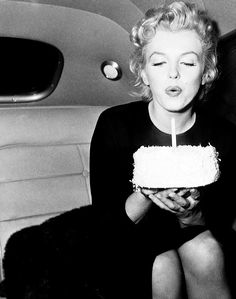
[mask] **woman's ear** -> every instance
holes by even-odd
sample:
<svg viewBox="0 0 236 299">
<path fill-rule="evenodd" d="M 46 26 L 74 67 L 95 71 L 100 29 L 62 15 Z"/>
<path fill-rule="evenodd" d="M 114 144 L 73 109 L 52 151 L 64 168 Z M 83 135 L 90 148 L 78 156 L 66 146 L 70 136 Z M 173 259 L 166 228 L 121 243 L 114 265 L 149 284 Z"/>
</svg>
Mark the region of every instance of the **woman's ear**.
<svg viewBox="0 0 236 299">
<path fill-rule="evenodd" d="M 142 70 L 141 73 L 141 77 L 145 85 L 149 86 L 149 83 L 145 70 Z"/>
<path fill-rule="evenodd" d="M 209 77 L 207 72 L 202 75 L 202 79 L 201 84 L 204 85 L 207 83 L 208 80 L 208 76 Z"/>
</svg>

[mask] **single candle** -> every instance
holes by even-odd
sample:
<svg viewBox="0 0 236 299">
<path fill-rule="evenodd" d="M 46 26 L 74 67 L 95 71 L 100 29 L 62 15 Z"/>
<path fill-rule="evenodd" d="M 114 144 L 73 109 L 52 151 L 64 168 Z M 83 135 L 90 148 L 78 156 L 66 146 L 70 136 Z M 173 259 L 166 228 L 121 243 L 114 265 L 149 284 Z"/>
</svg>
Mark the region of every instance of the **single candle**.
<svg viewBox="0 0 236 299">
<path fill-rule="evenodd" d="M 171 118 L 171 133 L 172 143 L 172 147 L 176 147 L 177 146 L 176 139 L 176 134 L 175 123 L 175 119 L 173 118 Z"/>
</svg>

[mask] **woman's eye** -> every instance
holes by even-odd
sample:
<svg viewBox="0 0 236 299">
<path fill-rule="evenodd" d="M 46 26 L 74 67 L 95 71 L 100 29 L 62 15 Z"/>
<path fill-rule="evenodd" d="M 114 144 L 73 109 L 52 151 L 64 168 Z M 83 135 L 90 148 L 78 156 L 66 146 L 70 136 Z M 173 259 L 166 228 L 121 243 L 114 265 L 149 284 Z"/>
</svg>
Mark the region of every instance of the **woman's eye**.
<svg viewBox="0 0 236 299">
<path fill-rule="evenodd" d="M 182 62 L 180 63 L 186 66 L 191 66 L 189 67 L 194 66 L 197 64 L 190 62 Z"/>
<path fill-rule="evenodd" d="M 161 61 L 163 62 L 155 62 L 151 64 L 154 66 L 160 66 L 165 64 L 167 62 Z"/>
</svg>

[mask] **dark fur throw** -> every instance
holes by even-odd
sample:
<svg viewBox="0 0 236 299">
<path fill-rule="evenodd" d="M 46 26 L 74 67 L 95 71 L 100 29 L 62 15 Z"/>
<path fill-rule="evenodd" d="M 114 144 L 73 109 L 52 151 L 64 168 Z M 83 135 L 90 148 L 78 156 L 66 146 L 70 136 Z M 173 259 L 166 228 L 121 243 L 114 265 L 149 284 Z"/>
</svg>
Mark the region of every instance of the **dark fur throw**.
<svg viewBox="0 0 236 299">
<path fill-rule="evenodd" d="M 3 264 L 5 278 L 0 287 L 2 294 L 9 299 L 51 299 L 55 298 L 60 299 L 74 298 L 79 299 L 113 299 L 107 289 L 110 273 L 108 273 L 105 265 L 113 265 L 109 258 L 111 252 L 109 236 L 110 230 L 104 217 L 98 216 L 93 206 L 87 206 L 81 208 L 75 209 L 50 219 L 41 224 L 25 228 L 13 234 L 7 242 Z"/>
<path fill-rule="evenodd" d="M 140 235 L 135 236 L 135 228 L 120 224 L 118 219 L 114 219 L 92 206 L 86 206 L 63 213 L 40 224 L 25 228 L 13 234 L 8 240 L 3 261 L 4 279 L 0 284 L 0 295 L 9 299 L 108 299 L 151 299 L 151 274 L 152 260 L 143 258 L 148 255 L 145 251 L 148 242 L 141 242 Z M 236 263 L 235 251 L 236 247 L 235 237 L 235 231 L 229 238 L 230 242 L 226 249 L 226 264 L 230 274 L 232 271 L 230 282 L 235 285 L 234 271 Z M 143 266 L 140 264 L 144 260 Z"/>
</svg>

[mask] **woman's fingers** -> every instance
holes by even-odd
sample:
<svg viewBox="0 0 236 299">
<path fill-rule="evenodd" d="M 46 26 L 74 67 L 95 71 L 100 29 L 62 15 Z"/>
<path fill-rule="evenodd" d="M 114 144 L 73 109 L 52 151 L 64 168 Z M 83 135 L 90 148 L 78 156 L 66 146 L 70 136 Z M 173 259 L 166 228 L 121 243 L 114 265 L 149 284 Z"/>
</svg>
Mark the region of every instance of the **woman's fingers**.
<svg viewBox="0 0 236 299">
<path fill-rule="evenodd" d="M 173 211 L 167 206 L 158 198 L 156 194 L 154 195 L 155 194 L 150 194 L 149 197 L 156 205 L 165 210 L 167 210 L 171 212 L 175 212 Z"/>
<path fill-rule="evenodd" d="M 200 196 L 200 192 L 196 189 L 192 189 L 190 190 L 191 194 L 188 198 L 187 198 L 190 204 L 189 209 L 190 210 L 194 208 L 199 202 Z"/>
<path fill-rule="evenodd" d="M 174 192 L 169 193 L 169 197 L 179 205 L 184 208 L 186 209 L 187 208 L 190 206 L 190 203 L 188 199 L 189 195 L 191 195 L 190 191 L 189 189 L 185 189 L 183 190 L 182 190 L 176 193 Z"/>
<path fill-rule="evenodd" d="M 188 203 L 187 205 L 186 203 L 185 209 L 191 210 L 192 209 L 199 203 L 200 193 L 197 189 L 193 188 L 194 189 L 184 189 L 179 191 L 178 194 L 182 199 Z"/>
<path fill-rule="evenodd" d="M 159 206 L 159 207 L 172 212 L 182 212 L 185 210 L 179 204 L 172 200 L 173 199 L 168 198 L 169 192 L 167 191 L 163 191 L 154 194 L 150 194 L 149 197 L 153 202 Z"/>
<path fill-rule="evenodd" d="M 171 199 L 169 195 L 173 193 L 174 195 L 176 190 L 177 189 L 167 189 L 165 190 L 164 190 L 160 192 L 155 193 L 154 195 L 163 203 L 169 208 L 175 210 L 179 208 L 178 203 L 176 203 Z"/>
<path fill-rule="evenodd" d="M 141 189 L 140 187 L 140 192 L 145 196 L 150 199 L 157 205 L 161 208 L 169 211 L 173 213 L 183 213 L 183 212 L 192 210 L 198 203 L 200 194 L 198 190 L 194 188 L 190 189 L 191 188 L 176 189 L 178 188 L 163 189 L 155 190 L 155 191 L 143 188 Z"/>
<path fill-rule="evenodd" d="M 191 194 L 191 198 L 195 200 L 198 200 L 200 196 L 200 191 L 199 193 L 198 189 L 192 189 L 190 190 Z"/>
<path fill-rule="evenodd" d="M 153 194 L 157 192 L 158 191 L 154 191 L 150 189 L 141 188 L 141 193 L 146 196 L 150 196 L 148 195 Z"/>
<path fill-rule="evenodd" d="M 167 189 L 156 192 L 155 193 L 151 192 L 147 192 L 146 196 L 148 197 L 156 204 L 161 208 L 170 211 L 174 213 L 180 213 L 191 210 L 198 204 L 199 200 L 200 192 L 196 189 L 177 189 L 171 188 L 173 189 Z"/>
</svg>

